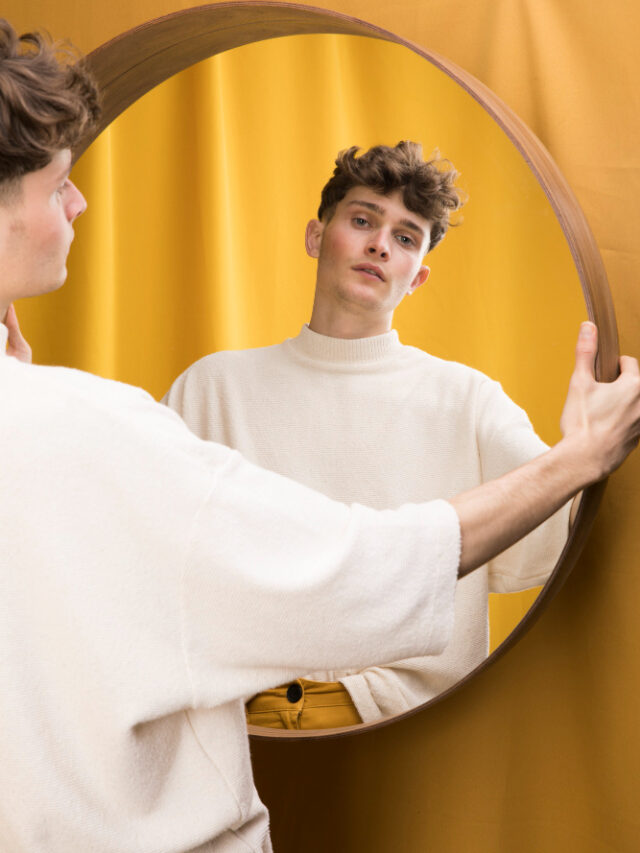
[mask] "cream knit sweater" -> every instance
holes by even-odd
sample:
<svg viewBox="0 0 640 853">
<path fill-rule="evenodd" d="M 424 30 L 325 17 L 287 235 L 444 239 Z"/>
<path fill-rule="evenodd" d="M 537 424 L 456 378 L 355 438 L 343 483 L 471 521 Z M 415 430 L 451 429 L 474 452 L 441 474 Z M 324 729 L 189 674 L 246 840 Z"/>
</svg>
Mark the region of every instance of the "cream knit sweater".
<svg viewBox="0 0 640 853">
<path fill-rule="evenodd" d="M 246 696 L 314 669 L 357 668 L 393 657 L 440 652 L 450 636 L 459 551 L 459 525 L 454 509 L 443 501 L 407 506 L 395 513 L 345 506 L 244 461 L 234 450 L 197 439 L 176 415 L 140 390 L 72 370 L 25 365 L 5 355 L 6 327 L 0 325 L 0 515 L 2 531 L 0 580 L 0 850 L 15 853 L 239 853 L 270 850 L 267 815 L 252 782 L 243 706 Z"/>
<path fill-rule="evenodd" d="M 251 461 L 292 478 L 345 503 L 359 502 L 377 509 L 398 507 L 407 501 L 445 499 L 509 471 L 548 448 L 535 434 L 525 413 L 506 396 L 497 383 L 467 366 L 440 360 L 412 347 L 401 345 L 396 332 L 356 340 L 336 339 L 317 334 L 305 326 L 298 337 L 268 348 L 216 353 L 197 362 L 176 380 L 165 400 L 198 436 L 237 448 Z M 455 633 L 443 655 L 405 659 L 361 671 L 336 668 L 311 674 L 313 678 L 343 681 L 365 723 L 415 707 L 451 686 L 485 659 L 488 649 L 488 591 L 515 591 L 545 583 L 567 538 L 568 507 L 520 543 L 457 584 Z M 383 560 L 361 567 L 370 579 L 386 569 Z"/>
</svg>

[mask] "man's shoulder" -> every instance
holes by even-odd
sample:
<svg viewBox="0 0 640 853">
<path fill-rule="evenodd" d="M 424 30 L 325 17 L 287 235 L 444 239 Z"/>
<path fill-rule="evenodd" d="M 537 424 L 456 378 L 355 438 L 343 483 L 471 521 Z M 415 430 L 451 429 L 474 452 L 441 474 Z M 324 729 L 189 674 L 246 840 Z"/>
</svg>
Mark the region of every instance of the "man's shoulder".
<svg viewBox="0 0 640 853">
<path fill-rule="evenodd" d="M 102 433 L 106 431 L 116 435 L 122 429 L 129 430 L 132 425 L 146 430 L 151 419 L 151 430 L 156 428 L 154 419 L 165 412 L 149 393 L 140 388 L 71 368 L 54 366 L 16 364 L 3 366 L 0 383 L 7 420 L 17 428 L 21 422 L 26 430 L 30 424 L 46 425 L 48 435 L 56 431 L 56 424 L 64 429 L 71 441 L 72 434 Z"/>
<path fill-rule="evenodd" d="M 407 366 L 412 365 L 418 369 L 422 369 L 435 377 L 444 379 L 449 382 L 458 382 L 466 384 L 479 385 L 486 384 L 499 387 L 499 383 L 478 369 L 458 361 L 446 359 L 434 355 L 415 346 L 402 344 L 402 358 Z"/>
<path fill-rule="evenodd" d="M 182 376 L 201 379 L 214 379 L 226 375 L 231 371 L 242 371 L 255 369 L 259 364 L 271 362 L 281 357 L 283 347 L 286 342 L 263 347 L 233 350 L 221 350 L 206 355 L 194 362 L 183 372 Z"/>
<path fill-rule="evenodd" d="M 54 396 L 62 400 L 78 399 L 87 403 L 93 401 L 97 404 L 109 406 L 112 400 L 141 402 L 146 401 L 153 402 L 151 395 L 141 388 L 74 368 L 33 364 L 23 364 L 13 359 L 7 359 L 7 369 L 3 371 L 3 391 L 16 394 L 21 392 L 25 396 L 42 395 L 42 399 L 49 399 Z"/>
</svg>

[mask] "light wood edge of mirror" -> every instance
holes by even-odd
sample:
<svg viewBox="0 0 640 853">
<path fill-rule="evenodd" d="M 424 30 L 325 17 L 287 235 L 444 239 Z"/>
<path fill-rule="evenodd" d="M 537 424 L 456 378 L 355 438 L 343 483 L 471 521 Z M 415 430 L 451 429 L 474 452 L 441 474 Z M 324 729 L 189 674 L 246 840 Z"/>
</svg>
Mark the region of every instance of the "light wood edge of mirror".
<svg viewBox="0 0 640 853">
<path fill-rule="evenodd" d="M 327 33 L 367 36 L 401 44 L 426 59 L 463 87 L 491 116 L 516 146 L 547 196 L 566 237 L 580 279 L 589 318 L 598 325 L 600 336 L 597 376 L 605 382 L 614 379 L 618 371 L 618 334 L 606 273 L 596 243 L 582 211 L 566 180 L 539 139 L 495 94 L 473 76 L 446 59 L 375 25 L 337 12 L 299 4 L 243 1 L 196 6 L 138 25 L 94 50 L 86 59 L 103 93 L 103 114 L 97 127 L 74 152 L 74 160 L 126 108 L 162 81 L 197 62 L 234 47 L 278 36 Z M 290 731 L 248 726 L 249 734 L 256 739 L 302 740 L 339 737 L 371 731 L 404 719 L 448 698 L 502 656 L 532 627 L 569 575 L 586 540 L 605 488 L 604 482 L 586 489 L 568 540 L 552 574 L 540 595 L 513 632 L 488 658 L 448 690 L 405 713 L 371 723 L 334 729 Z"/>
</svg>

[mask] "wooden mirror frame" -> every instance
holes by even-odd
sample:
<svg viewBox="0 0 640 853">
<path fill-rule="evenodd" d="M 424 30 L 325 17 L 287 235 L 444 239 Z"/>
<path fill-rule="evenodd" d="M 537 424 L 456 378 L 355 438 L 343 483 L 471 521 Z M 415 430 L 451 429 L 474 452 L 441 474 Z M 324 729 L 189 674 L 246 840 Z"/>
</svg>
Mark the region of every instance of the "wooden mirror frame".
<svg viewBox="0 0 640 853">
<path fill-rule="evenodd" d="M 103 93 L 103 112 L 98 126 L 74 153 L 75 160 L 102 131 L 132 103 L 164 80 L 200 61 L 227 50 L 258 41 L 284 36 L 327 33 L 365 36 L 401 44 L 441 70 L 470 94 L 509 137 L 544 190 L 568 243 L 580 280 L 589 318 L 599 326 L 599 349 L 595 375 L 602 381 L 611 381 L 618 373 L 618 339 L 614 312 L 606 274 L 598 248 L 577 200 L 547 150 L 523 122 L 485 86 L 461 68 L 434 53 L 367 22 L 330 10 L 281 2 L 246 2 L 242 0 L 194 7 L 155 19 L 125 32 L 94 50 L 86 60 Z M 554 571 L 529 611 L 507 638 L 482 663 L 449 689 L 407 712 L 370 723 L 336 729 L 301 731 L 278 730 L 249 726 L 250 736 L 260 739 L 303 739 L 336 737 L 377 728 L 409 716 L 447 697 L 497 660 L 529 630 L 567 578 L 585 542 L 605 487 L 604 481 L 585 490 L 575 521 Z"/>
</svg>

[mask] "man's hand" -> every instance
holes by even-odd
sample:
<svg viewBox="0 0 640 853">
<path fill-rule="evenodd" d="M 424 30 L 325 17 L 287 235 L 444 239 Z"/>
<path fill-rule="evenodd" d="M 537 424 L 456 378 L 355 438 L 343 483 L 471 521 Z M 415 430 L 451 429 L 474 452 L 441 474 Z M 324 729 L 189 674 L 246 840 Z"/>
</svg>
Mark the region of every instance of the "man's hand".
<svg viewBox="0 0 640 853">
<path fill-rule="evenodd" d="M 459 517 L 462 537 L 459 577 L 464 575 L 491 559 L 535 528 L 583 488 L 605 477 L 617 468 L 638 443 L 640 435 L 640 371 L 636 359 L 624 356 L 620 360 L 621 375 L 612 383 L 600 383 L 595 381 L 594 366 L 597 349 L 597 330 L 593 323 L 582 323 L 576 351 L 576 363 L 561 421 L 564 438 L 547 452 L 503 476 L 461 494 L 450 500 Z"/>
<path fill-rule="evenodd" d="M 595 380 L 594 368 L 597 349 L 597 329 L 593 323 L 585 322 L 581 327 L 576 349 L 576 362 L 560 424 L 565 439 L 583 448 L 586 462 L 592 466 L 592 479 L 597 480 L 606 476 L 618 467 L 630 452 L 637 446 L 640 435 L 640 370 L 636 359 L 628 356 L 620 357 L 620 374 L 614 382 L 600 383 Z"/>
<path fill-rule="evenodd" d="M 32 359 L 32 352 L 31 348 L 21 333 L 14 306 L 11 304 L 8 309 L 4 323 L 8 329 L 7 355 L 12 356 L 25 363 L 31 363 Z"/>
</svg>

